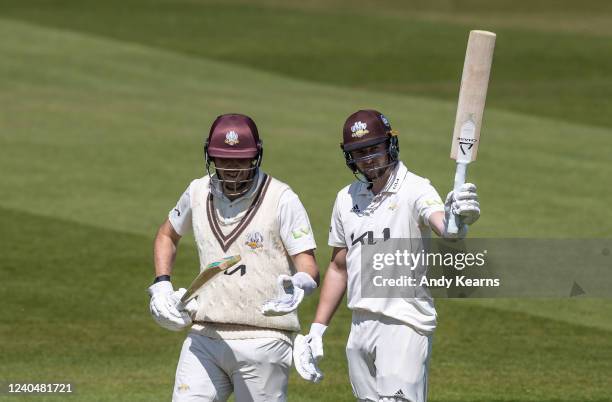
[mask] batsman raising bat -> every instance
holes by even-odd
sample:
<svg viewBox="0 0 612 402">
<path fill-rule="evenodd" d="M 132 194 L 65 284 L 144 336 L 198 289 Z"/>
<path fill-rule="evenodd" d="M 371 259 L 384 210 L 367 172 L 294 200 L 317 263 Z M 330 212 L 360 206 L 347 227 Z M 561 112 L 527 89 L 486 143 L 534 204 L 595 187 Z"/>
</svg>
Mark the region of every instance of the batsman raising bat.
<svg viewBox="0 0 612 402">
<path fill-rule="evenodd" d="M 191 327 L 182 348 L 176 372 L 173 401 L 225 401 L 234 392 L 236 402 L 257 401 L 286 401 L 289 368 L 292 363 L 292 336 L 300 330 L 297 309 L 302 299 L 316 288 L 319 274 L 314 255 L 315 243 L 307 214 L 297 195 L 285 184 L 260 170 L 263 148 L 254 120 L 238 113 L 218 116 L 212 125 L 205 147 L 207 175 L 192 181 L 158 231 L 154 244 L 155 280 L 149 288 L 151 315 L 160 326 L 176 331 Z M 179 240 L 187 231 L 193 231 L 199 255 L 201 272 L 188 291 L 184 289 L 174 290 L 170 280 Z"/>
<path fill-rule="evenodd" d="M 413 239 L 427 239 L 434 233 L 445 238 L 465 237 L 468 225 L 473 223 L 481 216 L 475 185 L 464 182 L 466 165 L 475 158 L 495 36 L 489 32 L 473 31 L 470 36 L 464 69 L 451 156 L 457 160 L 458 165 L 454 188 L 443 203 L 438 193 L 427 179 L 410 172 L 399 159 L 399 139 L 387 118 L 377 110 L 360 110 L 349 116 L 344 125 L 341 146 L 347 165 L 359 179 L 338 192 L 332 214 L 328 243 L 333 248 L 331 261 L 326 272 L 315 317 L 308 335 L 296 337 L 294 348 L 294 363 L 299 374 L 306 380 L 317 382 L 323 378 L 317 363 L 323 355 L 323 336 L 346 290 L 348 306 L 352 311 L 352 325 L 346 348 L 350 379 L 354 395 L 360 401 L 397 401 L 424 402 L 427 398 L 427 379 L 433 332 L 437 323 L 436 311 L 431 297 L 411 298 L 387 296 L 367 297 L 362 290 L 369 285 L 362 282 L 362 260 L 361 254 L 365 243 L 376 244 L 374 238 Z"/>
</svg>

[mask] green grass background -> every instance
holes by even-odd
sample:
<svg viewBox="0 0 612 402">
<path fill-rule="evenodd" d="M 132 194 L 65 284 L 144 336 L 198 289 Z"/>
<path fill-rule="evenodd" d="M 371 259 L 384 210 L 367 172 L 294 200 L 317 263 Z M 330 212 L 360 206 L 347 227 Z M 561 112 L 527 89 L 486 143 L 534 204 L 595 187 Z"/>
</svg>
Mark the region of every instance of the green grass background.
<svg viewBox="0 0 612 402">
<path fill-rule="evenodd" d="M 352 179 L 338 148 L 342 123 L 356 108 L 376 107 L 385 113 L 400 133 L 402 159 L 414 172 L 429 177 L 442 195 L 450 189 L 453 166 L 448 154 L 467 33 L 472 28 L 492 29 L 499 34 L 479 159 L 468 174 L 479 186 L 483 215 L 471 234 L 488 237 L 609 237 L 612 232 L 610 153 L 612 148 L 612 8 L 607 1 L 518 2 L 452 1 L 312 1 L 307 3 L 226 1 L 0 1 L 0 264 L 2 275 L 0 326 L 0 381 L 74 381 L 78 401 L 136 401 L 169 400 L 182 335 L 159 329 L 148 316 L 146 289 L 152 277 L 151 245 L 155 230 L 191 179 L 203 174 L 202 141 L 214 116 L 231 110 L 254 116 L 265 142 L 264 169 L 293 186 L 309 212 L 319 245 L 318 258 L 323 269 L 330 255 L 325 236 L 335 192 Z M 606 299 L 534 300 L 437 301 L 440 325 L 435 335 L 430 378 L 431 401 L 611 401 L 612 353 L 612 303 Z M 351 315 L 342 307 L 325 338 L 324 383 L 310 386 L 292 374 L 289 401 L 352 401 L 343 351 Z M 188 237 L 181 244 L 174 284 L 186 286 L 197 271 L 196 251 Z M 302 306 L 301 319 L 306 326 L 314 313 L 316 295 Z M 58 400 L 62 397 L 36 397 L 31 400 Z"/>
</svg>

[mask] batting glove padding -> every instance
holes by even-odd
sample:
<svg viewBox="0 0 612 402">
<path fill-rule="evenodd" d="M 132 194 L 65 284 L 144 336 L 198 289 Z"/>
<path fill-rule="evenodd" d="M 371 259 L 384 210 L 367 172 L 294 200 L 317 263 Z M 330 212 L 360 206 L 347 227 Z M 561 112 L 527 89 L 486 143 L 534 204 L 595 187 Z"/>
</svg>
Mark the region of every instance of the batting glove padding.
<svg viewBox="0 0 612 402">
<path fill-rule="evenodd" d="M 458 192 L 450 191 L 447 196 L 445 203 L 445 219 L 447 223 L 452 216 L 458 217 L 461 223 L 459 227 L 459 233 L 453 237 L 463 238 L 467 233 L 467 226 L 477 221 L 480 216 L 480 207 L 475 185 L 471 183 L 466 183 L 461 186 Z"/>
<path fill-rule="evenodd" d="M 318 367 L 318 361 L 324 356 L 322 338 L 327 326 L 317 323 L 313 323 L 309 334 L 305 336 L 300 334 L 295 337 L 293 351 L 293 359 L 296 370 L 303 379 L 316 383 L 323 379 L 323 374 Z"/>
<path fill-rule="evenodd" d="M 151 314 L 158 325 L 169 330 L 175 331 L 179 331 L 191 325 L 192 321 L 190 316 L 187 311 L 177 309 L 177 305 L 180 303 L 180 299 L 186 290 L 182 288 L 175 292 L 169 281 L 163 281 L 154 284 L 147 289 L 151 296 L 150 305 L 149 304 Z M 194 306 L 191 302 L 187 304 L 191 310 Z M 197 304 L 195 304 L 196 308 L 197 311 Z"/>
<path fill-rule="evenodd" d="M 286 275 L 279 275 L 277 279 L 278 291 L 277 297 L 264 303 L 261 309 L 262 313 L 267 316 L 277 316 L 287 314 L 297 309 L 305 294 L 310 294 L 317 286 L 315 281 L 309 275 L 304 272 L 299 272 L 292 276 Z"/>
</svg>

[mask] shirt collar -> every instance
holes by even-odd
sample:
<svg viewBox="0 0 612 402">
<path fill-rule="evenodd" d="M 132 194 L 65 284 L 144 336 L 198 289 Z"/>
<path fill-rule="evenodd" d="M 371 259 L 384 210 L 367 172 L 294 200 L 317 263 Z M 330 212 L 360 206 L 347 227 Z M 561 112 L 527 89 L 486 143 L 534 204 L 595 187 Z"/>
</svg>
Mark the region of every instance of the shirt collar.
<svg viewBox="0 0 612 402">
<path fill-rule="evenodd" d="M 387 182 L 383 188 L 382 193 L 397 193 L 408 172 L 406 166 L 399 160 L 392 173 L 389 177 Z M 367 195 L 371 193 L 369 189 L 367 183 L 359 182 L 360 185 L 358 193 L 360 195 Z"/>
</svg>

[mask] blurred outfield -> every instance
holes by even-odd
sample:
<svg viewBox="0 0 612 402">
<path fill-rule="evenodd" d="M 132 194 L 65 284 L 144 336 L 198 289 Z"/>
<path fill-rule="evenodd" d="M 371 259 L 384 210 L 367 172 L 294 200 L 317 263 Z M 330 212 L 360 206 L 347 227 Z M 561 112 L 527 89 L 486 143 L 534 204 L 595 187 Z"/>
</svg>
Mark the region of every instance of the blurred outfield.
<svg viewBox="0 0 612 402">
<path fill-rule="evenodd" d="M 443 196 L 450 188 L 454 165 L 447 156 L 468 29 L 479 28 L 497 31 L 498 39 L 481 151 L 469 177 L 479 185 L 483 214 L 471 235 L 490 237 L 610 237 L 612 233 L 612 165 L 612 7 L 608 1 L 535 1 L 525 2 L 445 1 L 433 7 L 424 1 L 353 2 L 332 0 L 296 5 L 271 0 L 258 5 L 244 1 L 10 1 L 0 0 L 0 263 L 2 278 L 0 325 L 0 381 L 75 381 L 78 401 L 168 401 L 183 335 L 163 331 L 148 317 L 146 289 L 152 277 L 151 246 L 155 230 L 191 179 L 203 174 L 202 141 L 215 115 L 233 111 L 253 115 L 265 141 L 264 169 L 292 185 L 308 209 L 319 243 L 318 258 L 323 269 L 329 257 L 326 239 L 329 216 L 336 191 L 352 179 L 337 146 L 345 116 L 362 107 L 376 107 L 385 113 L 400 132 L 401 157 L 414 172 L 429 177 Z M 437 301 L 441 325 L 435 334 L 430 376 L 431 401 L 612 401 L 612 303 L 608 300 L 569 300 Z M 350 314 L 342 307 L 326 336 L 325 381 L 316 387 L 291 376 L 289 401 L 352 401 L 344 354 Z M 196 273 L 196 254 L 191 238 L 183 239 L 174 283 L 185 287 Z M 316 300 L 312 297 L 300 311 L 303 323 L 310 323 Z"/>
</svg>

